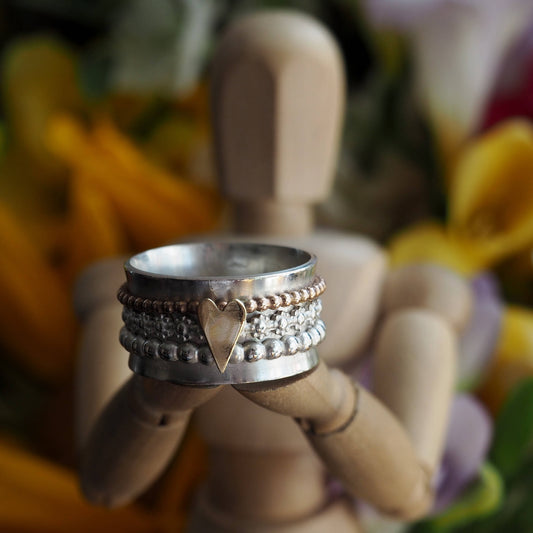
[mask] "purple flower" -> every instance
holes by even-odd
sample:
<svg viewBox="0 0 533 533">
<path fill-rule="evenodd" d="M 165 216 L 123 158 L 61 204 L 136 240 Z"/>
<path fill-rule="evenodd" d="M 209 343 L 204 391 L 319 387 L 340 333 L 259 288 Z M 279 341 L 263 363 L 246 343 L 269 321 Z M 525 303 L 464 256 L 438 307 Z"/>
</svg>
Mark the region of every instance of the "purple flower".
<svg viewBox="0 0 533 533">
<path fill-rule="evenodd" d="M 474 387 L 483 376 L 492 358 L 501 330 L 503 308 L 499 293 L 496 279 L 490 273 L 482 273 L 472 280 L 471 285 L 474 297 L 474 301 L 472 317 L 468 326 L 461 336 L 459 345 L 458 376 L 458 385 L 460 389 L 468 389 Z"/>
<path fill-rule="evenodd" d="M 492 420 L 484 408 L 472 395 L 460 394 L 454 398 L 443 458 L 436 479 L 436 500 L 434 508 L 435 513 L 442 511 L 456 499 L 461 493 L 476 477 L 488 451 L 492 436 Z"/>
</svg>

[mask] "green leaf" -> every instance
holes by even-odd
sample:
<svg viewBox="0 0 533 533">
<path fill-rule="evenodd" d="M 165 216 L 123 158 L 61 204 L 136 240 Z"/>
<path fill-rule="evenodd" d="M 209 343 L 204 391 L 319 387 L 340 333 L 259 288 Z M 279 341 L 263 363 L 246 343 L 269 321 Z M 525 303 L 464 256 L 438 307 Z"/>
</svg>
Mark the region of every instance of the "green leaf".
<svg viewBox="0 0 533 533">
<path fill-rule="evenodd" d="M 533 439 L 533 378 L 528 378 L 513 389 L 496 420 L 494 437 L 490 455 L 491 462 L 499 469 L 505 479 L 508 479 L 518 472 L 521 465 L 526 458 Z"/>
<path fill-rule="evenodd" d="M 485 463 L 481 468 L 478 481 L 471 487 L 464 492 L 460 499 L 439 515 L 419 523 L 412 529 L 410 533 L 445 533 L 475 521 L 497 510 L 501 503 L 503 495 L 503 483 L 499 472 L 489 463 Z"/>
</svg>

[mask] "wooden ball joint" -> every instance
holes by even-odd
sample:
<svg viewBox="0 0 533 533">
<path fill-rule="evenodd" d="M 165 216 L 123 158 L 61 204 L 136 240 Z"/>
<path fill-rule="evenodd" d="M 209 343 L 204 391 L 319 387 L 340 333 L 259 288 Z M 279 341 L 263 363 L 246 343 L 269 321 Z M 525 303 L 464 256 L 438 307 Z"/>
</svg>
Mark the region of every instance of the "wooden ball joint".
<svg viewBox="0 0 533 533">
<path fill-rule="evenodd" d="M 213 69 L 213 116 L 218 168 L 225 192 L 234 210 L 234 233 L 223 237 L 289 244 L 315 253 L 319 259 L 318 270 L 329 285 L 322 298 L 328 335 L 319 348 L 321 362 L 313 371 L 283 380 L 206 389 L 180 386 L 135 375 L 129 379 L 108 403 L 85 442 L 81 471 L 82 488 L 90 500 L 110 506 L 127 503 L 141 493 L 159 474 L 175 452 L 191 413 L 209 448 L 209 474 L 191 516 L 188 532 L 362 532 L 352 505 L 343 499 L 332 501 L 324 483 L 324 470 L 334 474 L 343 484 L 347 492 L 370 503 L 384 514 L 406 521 L 423 516 L 432 506 L 431 480 L 440 462 L 454 383 L 457 334 L 468 321 L 472 302 L 468 286 L 454 274 L 432 265 L 416 265 L 387 273 L 386 255 L 378 245 L 364 238 L 313 229 L 312 204 L 325 198 L 333 176 L 343 109 L 344 78 L 340 55 L 333 39 L 321 25 L 307 16 L 292 12 L 274 11 L 243 17 L 229 29 L 218 48 Z M 350 363 L 370 348 L 375 361 L 373 392 L 363 389 L 333 365 Z M 86 387 L 79 413 L 103 399 L 93 379 Z M 91 348 L 81 349 L 81 366 L 89 364 Z M 101 354 L 117 346 L 96 345 Z"/>
</svg>

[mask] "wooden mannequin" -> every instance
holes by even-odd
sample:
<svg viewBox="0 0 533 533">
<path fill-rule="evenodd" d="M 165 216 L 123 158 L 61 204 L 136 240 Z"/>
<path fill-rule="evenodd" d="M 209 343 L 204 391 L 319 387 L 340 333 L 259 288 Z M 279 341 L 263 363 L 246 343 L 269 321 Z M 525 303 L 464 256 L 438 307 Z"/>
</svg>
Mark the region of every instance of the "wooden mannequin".
<svg viewBox="0 0 533 533">
<path fill-rule="evenodd" d="M 359 531 L 353 508 L 346 500 L 330 501 L 324 481 L 324 465 L 343 482 L 349 492 L 368 501 L 384 513 L 402 519 L 415 519 L 429 510 L 432 502 L 431 477 L 439 464 L 454 381 L 455 333 L 467 323 L 471 305 L 469 289 L 460 279 L 444 270 L 426 265 L 387 274 L 384 251 L 367 239 L 328 232 L 313 233 L 312 204 L 324 199 L 333 175 L 343 106 L 343 78 L 340 57 L 334 41 L 323 28 L 307 16 L 284 12 L 271 12 L 246 17 L 232 27 L 222 41 L 215 60 L 213 80 L 213 108 L 219 171 L 224 189 L 233 206 L 236 234 L 231 237 L 285 243 L 315 252 L 319 259 L 318 271 L 329 284 L 323 299 L 328 336 L 319 349 L 323 362 L 312 372 L 285 380 L 211 389 L 181 387 L 136 376 L 131 378 L 106 408 L 88 440 L 82 466 L 82 486 L 89 499 L 114 506 L 131 500 L 155 479 L 177 446 L 191 409 L 210 449 L 210 473 L 188 528 L 194 532 L 288 532 Z M 376 330 L 374 388 L 377 398 L 360 387 L 340 371 L 325 366 L 350 362 L 366 351 Z"/>
<path fill-rule="evenodd" d="M 131 376 L 131 372 L 125 363 L 128 354 L 117 341 L 120 329 L 122 327 L 121 310 L 116 298 L 117 289 L 125 279 L 123 265 L 125 258 L 121 258 L 99 261 L 87 268 L 77 280 L 74 293 L 74 301 L 77 314 L 83 327 L 78 356 L 76 383 L 76 401 L 75 434 L 77 445 L 81 448 L 100 412 L 120 386 Z"/>
</svg>

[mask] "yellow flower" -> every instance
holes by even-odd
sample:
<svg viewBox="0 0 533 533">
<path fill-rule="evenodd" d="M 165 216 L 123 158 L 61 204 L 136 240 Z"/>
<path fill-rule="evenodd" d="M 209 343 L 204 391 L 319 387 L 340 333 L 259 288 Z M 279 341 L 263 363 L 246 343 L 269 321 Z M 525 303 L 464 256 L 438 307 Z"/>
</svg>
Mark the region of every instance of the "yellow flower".
<svg viewBox="0 0 533 533">
<path fill-rule="evenodd" d="M 39 251 L 10 212 L 0 202 L 0 247 L 3 251 L 0 255 L 0 294 L 2 294 L 2 304 L 0 308 L 0 340 L 3 347 L 16 356 L 19 361 L 31 369 L 40 378 L 53 381 L 66 377 L 72 368 L 73 354 L 77 324 L 73 313 L 69 294 L 58 274 Z"/>
<path fill-rule="evenodd" d="M 164 244 L 188 234 L 204 232 L 213 228 L 221 211 L 221 201 L 212 189 L 197 185 L 176 177 L 149 162 L 111 123 L 104 119 L 99 120 L 88 132 L 72 117 L 63 114 L 51 121 L 48 138 L 50 148 L 71 170 L 76 180 L 82 176 L 85 181 L 104 195 L 113 207 L 133 250 L 140 250 Z"/>
<path fill-rule="evenodd" d="M 107 532 L 111 531 L 129 533 L 174 533 L 182 529 L 185 517 L 180 509 L 172 512 L 150 512 L 137 505 L 131 505 L 122 509 L 110 510 L 93 506 L 84 500 L 80 493 L 75 475 L 67 469 L 55 465 L 28 453 L 8 441 L 0 440 L 0 530 L 5 533 L 91 533 L 95 531 Z"/>
<path fill-rule="evenodd" d="M 480 138 L 464 151 L 458 163 L 450 191 L 450 230 L 471 244 L 487 265 L 491 264 L 519 251 L 533 242 L 533 128 L 528 122 L 515 120 L 499 126 Z"/>
<path fill-rule="evenodd" d="M 193 147 L 203 146 L 209 130 L 205 116 L 196 109 L 190 109 L 190 129 L 184 137 L 190 141 L 185 150 L 172 151 L 168 141 L 180 127 L 179 120 L 169 122 L 173 128 L 144 132 L 145 148 L 166 164 L 177 153 L 184 178 L 154 164 L 106 118 L 99 116 L 81 96 L 76 81 L 76 58 L 62 43 L 51 38 L 37 37 L 18 42 L 9 48 L 3 62 L 3 106 L 6 111 L 6 130 L 11 136 L 0 161 L 0 294 L 0 342 L 3 356 L 11 355 L 35 377 L 57 387 L 47 387 L 44 395 L 51 396 L 56 389 L 62 390 L 73 366 L 78 329 L 71 303 L 71 286 L 76 276 L 90 262 L 109 256 L 127 254 L 167 243 L 187 235 L 214 229 L 223 204 L 213 189 L 187 180 L 200 174 L 189 170 L 200 167 L 186 157 Z M 112 531 L 123 532 L 174 532 L 182 529 L 192 485 L 196 483 L 206 455 L 197 444 L 184 450 L 161 483 L 149 510 L 139 504 L 113 512 L 92 507 L 79 496 L 75 474 L 22 451 L 0 437 L 0 531 L 11 532 Z M 151 106 L 151 102 L 141 102 L 139 114 Z M 102 109 L 111 104 L 105 101 L 99 103 Z"/>
<path fill-rule="evenodd" d="M 437 263 L 468 276 L 480 269 L 480 260 L 465 243 L 451 235 L 443 225 L 435 222 L 427 222 L 412 227 L 400 233 L 393 238 L 389 246 L 391 266 L 396 267 L 415 262 L 428 262 Z"/>
<path fill-rule="evenodd" d="M 411 228 L 395 237 L 390 247 L 393 263 L 397 264 L 420 260 L 435 261 L 465 274 L 471 274 L 487 268 L 533 244 L 533 126 L 517 119 L 501 125 L 473 142 L 462 153 L 457 163 L 449 193 L 449 220 L 445 227 L 437 224 L 424 224 Z"/>
<path fill-rule="evenodd" d="M 102 258 L 123 255 L 128 252 L 128 244 L 113 206 L 109 199 L 93 184 L 91 180 L 80 173 L 73 176 L 71 180 L 69 195 L 69 208 L 66 218 L 66 232 L 64 246 L 64 263 L 61 267 L 67 281 L 73 281 L 83 267 Z"/>
<path fill-rule="evenodd" d="M 2 94 L 12 144 L 11 151 L 16 152 L 20 165 L 32 168 L 36 182 L 56 182 L 65 176 L 59 161 L 49 153 L 45 145 L 46 124 L 51 116 L 59 111 L 82 109 L 82 100 L 77 81 L 77 67 L 76 58 L 69 48 L 57 38 L 45 36 L 36 36 L 15 41 L 6 50 L 2 66 L 3 75 Z"/>
<path fill-rule="evenodd" d="M 27 227 L 31 222 L 24 226 L 0 203 L 0 241 L 3 251 L 0 258 L 0 288 L 3 298 L 0 314 L 0 343 L 37 376 L 48 381 L 62 380 L 72 368 L 77 327 L 70 300 L 70 285 L 80 271 L 91 262 L 106 257 L 125 254 L 165 244 L 188 234 L 211 230 L 217 221 L 221 208 L 221 202 L 213 190 L 181 179 L 152 164 L 121 134 L 106 120 L 99 120 L 91 130 L 86 130 L 73 116 L 61 115 L 51 119 L 47 141 L 69 170 L 66 212 L 62 219 L 62 240 L 58 243 L 57 256 L 53 263 L 47 255 L 48 247 L 43 250 L 34 244 Z"/>
<path fill-rule="evenodd" d="M 505 310 L 501 334 L 494 359 L 480 394 L 486 404 L 494 413 L 498 411 L 508 394 L 517 383 L 527 377 L 533 376 L 533 311 L 525 308 L 510 306 Z"/>
</svg>

